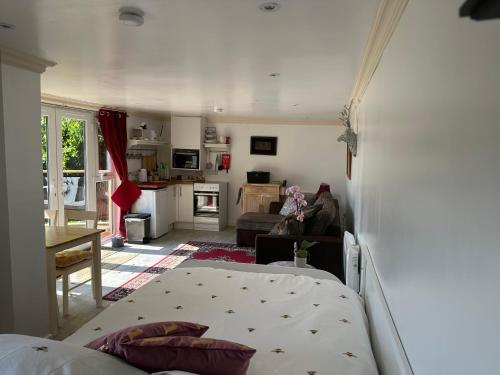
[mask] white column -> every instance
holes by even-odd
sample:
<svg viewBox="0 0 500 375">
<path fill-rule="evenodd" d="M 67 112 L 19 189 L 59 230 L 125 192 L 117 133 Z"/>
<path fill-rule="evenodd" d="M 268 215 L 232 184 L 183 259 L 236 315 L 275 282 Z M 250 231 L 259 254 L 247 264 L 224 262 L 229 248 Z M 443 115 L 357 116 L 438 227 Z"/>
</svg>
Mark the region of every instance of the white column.
<svg viewBox="0 0 500 375">
<path fill-rule="evenodd" d="M 40 71 L 31 70 L 20 64 L 14 64 L 0 50 L 0 219 L 0 334 L 8 332 L 43 336 L 48 333 L 48 310 L 45 259 L 41 154 L 40 103 Z"/>
</svg>

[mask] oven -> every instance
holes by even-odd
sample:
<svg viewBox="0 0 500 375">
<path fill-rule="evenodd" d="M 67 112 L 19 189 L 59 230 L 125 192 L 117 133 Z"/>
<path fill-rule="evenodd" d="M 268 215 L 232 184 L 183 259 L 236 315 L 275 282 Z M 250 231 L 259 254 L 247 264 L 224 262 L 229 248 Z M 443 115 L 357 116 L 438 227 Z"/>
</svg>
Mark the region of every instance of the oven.
<svg viewBox="0 0 500 375">
<path fill-rule="evenodd" d="M 217 224 L 219 220 L 220 210 L 220 198 L 219 185 L 215 183 L 194 183 L 194 222 L 196 223 Z"/>
<path fill-rule="evenodd" d="M 199 165 L 200 159 L 200 150 L 194 149 L 172 149 L 172 169 L 178 169 L 199 170 L 201 166 Z"/>
</svg>

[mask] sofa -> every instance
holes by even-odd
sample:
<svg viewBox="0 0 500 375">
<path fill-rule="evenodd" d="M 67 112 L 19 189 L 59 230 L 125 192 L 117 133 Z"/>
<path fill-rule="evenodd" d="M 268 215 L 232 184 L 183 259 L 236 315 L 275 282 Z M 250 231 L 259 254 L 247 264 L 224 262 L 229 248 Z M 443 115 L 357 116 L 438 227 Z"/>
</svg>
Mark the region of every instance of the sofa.
<svg viewBox="0 0 500 375">
<path fill-rule="evenodd" d="M 249 247 L 255 247 L 255 237 L 259 234 L 267 234 L 272 230 L 276 223 L 280 222 L 284 218 L 279 213 L 284 202 L 271 202 L 269 213 L 246 212 L 237 219 L 236 232 L 236 241 L 238 246 Z"/>
<path fill-rule="evenodd" d="M 293 249 L 295 243 L 303 240 L 319 242 L 309 250 L 308 263 L 316 268 L 327 271 L 344 280 L 343 265 L 343 243 L 338 201 L 334 199 L 335 217 L 332 223 L 325 229 L 324 233 L 311 235 L 306 230 L 304 234 L 296 235 L 268 234 L 275 225 L 285 217 L 279 214 L 284 202 L 272 202 L 269 213 L 246 213 L 240 216 L 237 222 L 237 243 L 241 246 L 256 246 L 256 264 L 266 264 L 277 261 L 293 261 L 294 257 Z M 306 194 L 310 199 L 311 194 Z"/>
</svg>

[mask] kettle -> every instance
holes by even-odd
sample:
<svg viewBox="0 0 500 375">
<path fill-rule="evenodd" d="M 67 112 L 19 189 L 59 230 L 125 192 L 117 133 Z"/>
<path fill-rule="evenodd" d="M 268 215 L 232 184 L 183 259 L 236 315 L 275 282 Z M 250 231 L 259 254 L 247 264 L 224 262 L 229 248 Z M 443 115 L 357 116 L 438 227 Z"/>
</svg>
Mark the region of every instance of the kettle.
<svg viewBox="0 0 500 375">
<path fill-rule="evenodd" d="M 143 168 L 139 170 L 138 175 L 138 181 L 141 182 L 147 182 L 147 170 L 144 168 Z"/>
</svg>

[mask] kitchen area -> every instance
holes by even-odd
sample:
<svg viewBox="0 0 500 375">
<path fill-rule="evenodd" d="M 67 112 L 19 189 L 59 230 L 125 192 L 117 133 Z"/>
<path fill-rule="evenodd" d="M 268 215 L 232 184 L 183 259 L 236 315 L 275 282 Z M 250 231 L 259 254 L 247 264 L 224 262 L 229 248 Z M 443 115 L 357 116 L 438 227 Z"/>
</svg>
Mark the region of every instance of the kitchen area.
<svg viewBox="0 0 500 375">
<path fill-rule="evenodd" d="M 220 231 L 227 227 L 228 183 L 215 181 L 205 182 L 204 173 L 212 176 L 227 172 L 230 167 L 230 138 L 216 133 L 215 127 L 207 126 L 206 118 L 194 117 L 171 116 L 170 126 L 150 124 L 144 122 L 133 124 L 128 128 L 127 162 L 129 170 L 129 180 L 135 182 L 141 190 L 141 194 L 130 210 L 132 214 L 146 214 L 134 216 L 142 218 L 144 223 L 140 233 L 133 236 L 128 235 L 130 241 L 142 243 L 161 237 L 173 229 L 186 229 Z"/>
</svg>

